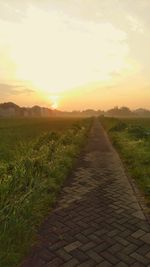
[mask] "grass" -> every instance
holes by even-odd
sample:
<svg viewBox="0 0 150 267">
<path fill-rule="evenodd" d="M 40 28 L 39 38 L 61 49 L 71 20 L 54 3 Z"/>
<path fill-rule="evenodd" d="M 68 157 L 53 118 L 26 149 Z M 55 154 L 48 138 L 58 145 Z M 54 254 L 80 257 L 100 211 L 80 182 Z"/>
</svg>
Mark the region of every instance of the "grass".
<svg viewBox="0 0 150 267">
<path fill-rule="evenodd" d="M 90 119 L 78 120 L 78 121 L 63 132 L 49 132 L 41 134 L 38 138 L 32 135 L 29 150 L 16 161 L 1 162 L 0 173 L 0 247 L 0 266 L 5 267 L 16 267 L 27 253 L 36 239 L 36 232 L 43 219 L 48 213 L 53 205 L 60 190 L 73 164 L 73 163 L 86 139 L 87 134 L 90 127 L 91 121 Z M 49 126 L 43 126 L 44 131 Z M 24 122 L 22 126 L 25 130 L 25 126 Z M 33 124 L 29 122 L 32 128 L 33 129 Z M 21 128 L 20 121 L 19 123 L 19 129 Z M 25 131 L 28 133 L 31 129 Z M 27 135 L 25 133 L 25 141 Z M 17 120 L 15 122 L 18 126 Z M 14 127 L 14 121 L 12 125 Z"/>
<path fill-rule="evenodd" d="M 39 137 L 40 135 L 49 131 L 54 130 L 58 132 L 66 130 L 69 127 L 74 123 L 80 119 L 76 118 L 33 118 L 29 119 L 25 118 L 24 119 L 20 118 L 2 119 L 1 117 L 0 122 L 0 161 L 6 162 L 10 162 L 17 159 L 25 153 L 25 150 L 28 150 L 32 141 Z"/>
<path fill-rule="evenodd" d="M 141 118 L 143 119 L 135 118 L 118 119 L 114 118 L 107 118 L 103 117 L 105 118 L 101 118 L 101 122 L 108 133 L 114 145 L 117 149 L 121 156 L 132 178 L 134 178 L 137 184 L 140 189 L 144 194 L 146 198 L 147 204 L 150 208 L 150 118 Z"/>
</svg>

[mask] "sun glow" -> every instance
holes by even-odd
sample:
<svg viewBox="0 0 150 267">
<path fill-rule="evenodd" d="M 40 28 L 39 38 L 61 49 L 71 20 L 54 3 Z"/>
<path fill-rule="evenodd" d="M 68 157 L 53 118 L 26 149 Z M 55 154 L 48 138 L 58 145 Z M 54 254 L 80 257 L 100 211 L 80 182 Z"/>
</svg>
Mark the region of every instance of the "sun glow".
<svg viewBox="0 0 150 267">
<path fill-rule="evenodd" d="M 103 1 L 96 0 L 90 1 L 71 1 L 70 5 L 68 1 L 64 0 L 58 1 L 53 0 L 49 1 L 37 1 L 31 0 L 28 4 L 24 6 L 23 1 L 14 0 L 17 4 L 13 6 L 10 0 L 7 8 L 9 12 L 7 19 L 2 16 L 4 12 L 0 12 L 0 83 L 0 97 L 10 102 L 10 100 L 23 105 L 34 105 L 49 106 L 50 102 L 53 109 L 58 109 L 68 110 L 95 107 L 110 106 L 115 100 L 122 104 L 127 94 L 126 104 L 130 102 L 134 88 L 139 88 L 137 96 L 140 104 L 143 84 L 145 88 L 149 87 L 149 77 L 148 72 L 144 72 L 141 62 L 143 53 L 143 58 L 144 62 L 147 57 L 146 50 L 148 51 L 148 42 L 145 36 L 149 36 L 146 30 L 144 36 L 142 27 L 146 27 L 138 17 L 124 16 L 124 23 L 117 10 L 112 17 L 107 10 L 111 10 L 109 4 L 116 0 L 105 1 L 110 2 L 104 13 L 104 18 L 100 13 L 96 14 L 97 10 L 104 10 L 99 6 L 103 6 Z M 142 50 L 141 43 L 144 37 L 146 41 L 145 44 L 147 48 Z M 150 98 L 144 97 L 145 101 Z M 17 12 L 16 5 L 19 8 Z M 146 88 L 144 93 L 147 94 Z M 2 84 L 6 84 L 5 88 Z"/>
<path fill-rule="evenodd" d="M 50 98 L 51 104 L 51 108 L 54 109 L 58 109 L 59 105 L 59 97 L 57 96 L 51 96 Z"/>
<path fill-rule="evenodd" d="M 47 12 L 34 7 L 30 7 L 26 16 L 19 25 L 14 24 L 11 32 L 9 23 L 4 27 L 5 31 L 8 35 L 7 37 L 9 41 L 10 45 L 11 56 L 16 65 L 16 78 L 20 80 L 27 80 L 32 82 L 35 88 L 44 93 L 59 94 L 69 89 L 93 82 L 98 81 L 110 81 L 112 73 L 124 71 L 127 67 L 128 47 L 126 40 L 126 34 L 122 31 L 116 28 L 110 23 L 100 23 L 77 20 L 65 15 L 61 12 L 51 11 Z"/>
</svg>

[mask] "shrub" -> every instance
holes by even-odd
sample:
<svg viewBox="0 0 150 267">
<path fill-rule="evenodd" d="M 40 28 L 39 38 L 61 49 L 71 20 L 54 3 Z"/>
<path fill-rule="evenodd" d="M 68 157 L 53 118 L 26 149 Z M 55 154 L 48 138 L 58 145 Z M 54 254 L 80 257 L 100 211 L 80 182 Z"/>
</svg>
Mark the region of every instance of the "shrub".
<svg viewBox="0 0 150 267">
<path fill-rule="evenodd" d="M 142 126 L 136 125 L 132 125 L 128 127 L 128 132 L 131 136 L 132 137 L 136 139 L 142 139 L 147 137 L 147 135 L 146 131 Z"/>
<path fill-rule="evenodd" d="M 116 120 L 116 124 L 109 130 L 113 132 L 113 131 L 117 132 L 116 131 L 118 132 L 123 131 L 127 128 L 127 124 L 123 122 L 118 120 L 117 122 Z"/>
</svg>

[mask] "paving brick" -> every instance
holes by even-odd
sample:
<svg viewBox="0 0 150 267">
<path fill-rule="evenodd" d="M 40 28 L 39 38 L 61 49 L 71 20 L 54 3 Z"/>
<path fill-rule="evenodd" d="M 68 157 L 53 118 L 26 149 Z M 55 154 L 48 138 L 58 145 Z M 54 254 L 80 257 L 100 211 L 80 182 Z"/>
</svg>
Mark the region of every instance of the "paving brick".
<svg viewBox="0 0 150 267">
<path fill-rule="evenodd" d="M 116 242 L 115 239 L 107 236 L 108 235 L 103 235 L 102 237 L 101 235 L 101 239 L 108 245 L 108 247 L 113 245 L 117 243 Z"/>
<path fill-rule="evenodd" d="M 83 228 L 88 228 L 88 224 L 82 221 L 80 221 L 76 223 Z"/>
<path fill-rule="evenodd" d="M 121 231 L 125 231 L 127 229 L 122 225 L 119 224 L 121 223 L 115 222 L 112 224 L 114 229 L 119 229 Z"/>
<path fill-rule="evenodd" d="M 125 217 L 121 216 L 123 217 L 119 220 L 119 222 L 121 225 L 125 225 L 126 222 L 128 222 L 129 218 Z M 124 212 L 125 214 L 125 211 Z M 123 213 L 123 215 L 124 215 L 124 214 Z"/>
<path fill-rule="evenodd" d="M 74 242 L 64 247 L 64 249 L 68 252 L 70 252 L 74 250 L 82 245 L 81 242 L 77 241 Z"/>
<path fill-rule="evenodd" d="M 129 242 L 125 239 L 119 236 L 115 236 L 114 239 L 120 243 L 120 244 L 124 246 L 128 246 L 129 244 Z"/>
<path fill-rule="evenodd" d="M 59 249 L 60 248 L 64 247 L 66 245 L 66 241 L 62 240 L 58 242 L 57 242 L 52 245 L 49 246 L 49 250 L 53 252 Z"/>
<path fill-rule="evenodd" d="M 82 234 L 80 233 L 76 235 L 75 234 L 75 238 L 83 244 L 90 242 L 89 241 L 89 239 Z"/>
<path fill-rule="evenodd" d="M 85 262 L 80 264 L 80 265 L 77 266 L 79 267 L 91 267 L 95 266 L 95 262 L 93 260 L 89 260 Z"/>
<path fill-rule="evenodd" d="M 75 238 L 68 233 L 70 232 L 66 232 L 62 234 L 62 240 L 66 241 L 66 244 L 71 243 L 73 243 L 75 239 L 73 239 Z"/>
<path fill-rule="evenodd" d="M 98 254 L 99 253 L 103 251 L 108 249 L 109 247 L 110 246 L 106 243 L 104 242 L 94 248 L 94 252 L 95 250 Z"/>
<path fill-rule="evenodd" d="M 49 234 L 49 241 L 52 245 L 53 244 L 59 241 L 59 236 L 56 234 L 52 232 L 52 233 Z M 47 236 L 47 233 L 46 234 Z"/>
<path fill-rule="evenodd" d="M 149 259 L 150 259 L 150 250 L 145 256 Z"/>
<path fill-rule="evenodd" d="M 122 262 L 120 262 L 115 266 L 118 267 L 126 267 L 130 266 L 125 263 L 121 261 Z"/>
<path fill-rule="evenodd" d="M 114 266 L 112 264 L 107 261 L 104 261 L 95 266 L 99 267 L 97 266 L 102 267 L 109 267 Z"/>
<path fill-rule="evenodd" d="M 90 260 L 89 259 L 88 255 L 81 251 L 82 250 L 77 249 L 75 250 L 70 253 L 74 259 L 75 258 L 78 259 L 80 263 L 83 262 L 88 261 L 86 260 Z"/>
<path fill-rule="evenodd" d="M 140 239 L 145 242 L 145 243 L 150 244 L 150 233 L 146 233 L 148 234 L 143 235 Z"/>
<path fill-rule="evenodd" d="M 113 246 L 109 247 L 108 251 L 109 250 L 112 254 L 116 254 L 115 253 L 124 249 L 123 245 L 122 245 L 118 243 L 114 244 Z"/>
<path fill-rule="evenodd" d="M 96 233 L 89 235 L 87 237 L 88 239 L 93 241 L 95 243 L 99 244 L 105 241 L 102 241 L 104 240 L 99 237 L 94 234 Z"/>
<path fill-rule="evenodd" d="M 117 235 L 119 231 L 116 229 L 114 229 L 110 231 L 107 233 L 108 236 L 113 237 Z"/>
<path fill-rule="evenodd" d="M 145 236 L 145 232 L 142 230 L 140 229 L 138 230 L 134 233 L 131 235 L 133 237 L 138 239 L 138 238 L 143 236 L 144 234 Z"/>
<path fill-rule="evenodd" d="M 130 244 L 121 251 L 127 255 L 131 255 L 130 254 L 137 250 L 138 247 L 134 244 Z"/>
<path fill-rule="evenodd" d="M 79 261 L 76 259 L 71 259 L 71 260 L 62 265 L 62 267 L 71 267 L 78 266 L 79 265 Z"/>
<path fill-rule="evenodd" d="M 95 228 L 93 227 L 89 227 L 89 228 L 83 231 L 81 232 L 86 236 L 95 232 Z"/>
<path fill-rule="evenodd" d="M 131 266 L 136 267 L 145 267 L 145 265 L 143 265 L 143 264 L 139 262 L 136 262 Z M 148 267 L 148 266 L 147 265 L 147 267 Z"/>
<path fill-rule="evenodd" d="M 126 240 L 130 243 L 132 243 L 138 246 L 139 247 L 140 247 L 145 244 L 144 243 L 142 240 L 134 238 L 131 236 L 127 237 Z"/>
<path fill-rule="evenodd" d="M 83 245 L 81 248 L 82 251 L 88 251 L 90 249 L 95 247 L 96 245 L 97 244 L 92 241 L 91 241 L 89 242 L 88 243 Z"/>
<path fill-rule="evenodd" d="M 144 256 L 146 254 L 150 251 L 150 247 L 146 244 L 144 244 L 144 245 L 138 248 L 136 252 Z"/>
<path fill-rule="evenodd" d="M 104 260 L 99 254 L 92 250 L 90 250 L 86 252 L 87 255 L 97 263 L 99 263 L 103 261 Z"/>
<path fill-rule="evenodd" d="M 115 264 L 116 265 L 120 260 L 114 256 L 114 255 L 107 251 L 103 251 L 102 253 L 101 251 L 101 256 L 112 264 Z"/>
<path fill-rule="evenodd" d="M 127 229 L 132 231 L 133 232 L 137 231 L 138 229 L 139 228 L 135 226 L 128 222 L 127 221 L 124 225 L 125 228 L 127 228 L 122 231 L 125 231 Z"/>
<path fill-rule="evenodd" d="M 94 234 L 100 237 L 101 236 L 109 231 L 106 229 L 101 229 L 97 231 L 94 233 Z"/>
<path fill-rule="evenodd" d="M 120 236 L 123 238 L 125 238 L 129 237 L 132 233 L 132 231 L 128 229 L 123 232 L 120 232 L 119 235 Z"/>
<path fill-rule="evenodd" d="M 150 261 L 141 255 L 135 252 L 130 255 L 130 256 L 139 262 L 146 265 L 150 264 Z"/>
<path fill-rule="evenodd" d="M 64 250 L 64 248 L 62 248 L 60 249 L 55 252 L 59 258 L 60 257 L 62 260 L 67 261 L 69 260 L 73 257 L 71 255 Z"/>
<path fill-rule="evenodd" d="M 132 266 L 132 265 L 135 261 L 135 259 L 132 259 L 134 258 L 127 255 L 125 255 L 125 254 L 121 252 L 117 252 L 116 256 L 119 260 L 120 258 L 120 262 L 121 261 L 131 266 Z"/>
<path fill-rule="evenodd" d="M 142 221 L 141 223 L 141 220 L 137 226 L 144 231 L 148 233 L 150 233 L 150 226 L 147 222 L 146 220 L 146 222 Z"/>
<path fill-rule="evenodd" d="M 55 258 L 55 254 L 48 250 L 49 249 L 43 248 L 39 253 L 39 257 L 45 261 L 46 261 L 46 262 L 51 260 Z"/>
<path fill-rule="evenodd" d="M 59 267 L 63 265 L 64 261 L 63 260 L 59 258 L 56 258 L 54 259 L 45 265 L 41 266 L 44 267 L 42 266 L 47 267 Z M 32 265 L 28 265 L 28 267 L 34 267 Z"/>
</svg>

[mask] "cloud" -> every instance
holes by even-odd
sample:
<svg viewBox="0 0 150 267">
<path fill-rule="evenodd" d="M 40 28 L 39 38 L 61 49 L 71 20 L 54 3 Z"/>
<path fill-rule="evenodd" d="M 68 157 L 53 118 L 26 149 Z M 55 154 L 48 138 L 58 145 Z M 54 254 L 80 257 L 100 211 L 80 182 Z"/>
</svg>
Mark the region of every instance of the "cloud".
<svg viewBox="0 0 150 267">
<path fill-rule="evenodd" d="M 144 32 L 144 29 L 141 22 L 140 23 L 139 19 L 134 16 L 128 15 L 127 18 L 127 20 L 130 26 L 130 29 L 135 32 L 142 33 Z"/>
<path fill-rule="evenodd" d="M 31 89 L 26 88 L 22 90 L 21 93 L 22 94 L 31 94 L 35 92 L 35 91 Z"/>
<path fill-rule="evenodd" d="M 121 76 L 121 73 L 118 71 L 112 71 L 110 74 L 111 76 L 117 78 Z"/>
<path fill-rule="evenodd" d="M 34 90 L 26 88 L 22 86 L 16 85 L 7 84 L 3 83 L 0 83 L 0 94 L 3 95 L 19 95 L 24 94 L 26 95 L 34 93 Z"/>
<path fill-rule="evenodd" d="M 28 6 L 29 6 L 29 1 L 20 1 L 14 0 L 12 4 L 12 1 L 10 0 L 6 0 L 4 1 L 0 0 L 0 18 L 7 21 L 11 21 L 18 22 L 25 18 Z"/>
</svg>

